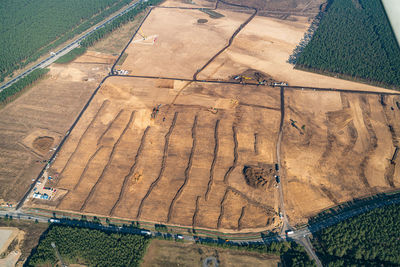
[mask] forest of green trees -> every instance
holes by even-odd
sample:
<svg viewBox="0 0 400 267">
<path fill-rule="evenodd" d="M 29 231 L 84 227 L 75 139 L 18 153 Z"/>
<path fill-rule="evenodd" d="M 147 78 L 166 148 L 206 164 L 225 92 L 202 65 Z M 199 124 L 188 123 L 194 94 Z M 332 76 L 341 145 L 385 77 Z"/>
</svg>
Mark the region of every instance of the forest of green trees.
<svg viewBox="0 0 400 267">
<path fill-rule="evenodd" d="M 400 204 L 388 206 L 374 210 L 364 214 L 347 220 L 328 228 L 314 234 L 314 247 L 325 266 L 400 266 Z"/>
<path fill-rule="evenodd" d="M 87 0 L 83 1 L 79 0 L 1 0 L 0 9 L 0 83 L 7 76 L 11 74 L 14 70 L 24 66 L 40 57 L 56 47 L 104 19 L 112 13 L 115 12 L 131 2 L 131 0 Z"/>
<path fill-rule="evenodd" d="M 51 226 L 40 242 L 37 248 L 33 250 L 31 255 L 26 265 L 29 266 L 40 266 L 48 264 L 54 266 L 58 261 L 54 250 L 50 244 L 54 242 L 63 260 L 67 263 L 79 263 L 91 266 L 139 266 L 139 265 L 149 243 L 149 239 L 139 235 L 112 233 L 96 230 L 76 227 L 62 226 Z"/>
<path fill-rule="evenodd" d="M 25 87 L 30 85 L 47 73 L 50 69 L 37 69 L 32 72 L 26 76 L 20 79 L 16 82 L 2 91 L 0 93 L 0 104 L 6 104 L 11 100 L 14 95 L 22 91 Z"/>
<path fill-rule="evenodd" d="M 380 0 L 329 0 L 328 10 L 323 16 L 318 28 L 315 32 L 311 40 L 301 53 L 296 56 L 296 67 L 308 69 L 324 73 L 338 73 L 353 79 L 358 79 L 379 84 L 385 86 L 389 86 L 400 87 L 400 50 Z"/>
</svg>

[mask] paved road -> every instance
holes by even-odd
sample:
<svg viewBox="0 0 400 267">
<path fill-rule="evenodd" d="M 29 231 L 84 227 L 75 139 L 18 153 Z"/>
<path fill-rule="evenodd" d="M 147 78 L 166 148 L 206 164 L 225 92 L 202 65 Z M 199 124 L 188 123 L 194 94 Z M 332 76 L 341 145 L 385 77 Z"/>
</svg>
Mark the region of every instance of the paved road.
<svg viewBox="0 0 400 267">
<path fill-rule="evenodd" d="M 75 48 L 79 46 L 80 42 L 88 36 L 97 30 L 103 27 L 110 22 L 131 10 L 132 9 L 142 2 L 147 2 L 147 0 L 139 0 L 139 1 L 131 5 L 127 8 L 115 15 L 105 21 L 91 30 L 70 43 L 47 58 L 41 61 L 35 65 L 14 78 L 1 86 L 0 87 L 0 92 L 17 81 L 23 77 L 27 75 L 36 69 L 40 68 L 44 68 L 50 65 L 60 57 L 66 54 Z"/>
</svg>

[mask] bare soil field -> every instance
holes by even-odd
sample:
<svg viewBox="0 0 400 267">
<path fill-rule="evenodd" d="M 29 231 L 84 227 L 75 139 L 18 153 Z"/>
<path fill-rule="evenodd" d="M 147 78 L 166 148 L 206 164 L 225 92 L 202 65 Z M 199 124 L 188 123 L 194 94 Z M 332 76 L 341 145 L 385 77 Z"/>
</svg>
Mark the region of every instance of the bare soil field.
<svg viewBox="0 0 400 267">
<path fill-rule="evenodd" d="M 11 203 L 16 203 L 23 195 L 32 181 L 44 166 L 44 160 L 48 159 L 54 148 L 59 142 L 100 81 L 108 71 L 110 65 L 96 64 L 110 62 L 110 56 L 97 54 L 95 58 L 90 53 L 77 60 L 83 59 L 87 62 L 90 57 L 90 64 L 83 64 L 74 62 L 68 65 L 53 65 L 47 77 L 34 85 L 31 89 L 16 100 L 0 110 L 0 204 Z"/>
<path fill-rule="evenodd" d="M 400 100 L 399 96 L 387 96 L 382 98 L 376 95 L 356 94 L 329 92 L 330 93 L 286 90 L 286 113 L 283 142 L 283 163 L 285 172 L 284 187 L 286 206 L 286 210 L 291 222 L 304 222 L 304 218 L 314 215 L 321 210 L 352 199 L 400 188 L 400 182 L 398 158 L 391 161 L 396 146 L 398 146 L 400 129 L 400 111 L 396 104 Z M 291 120 L 296 121 L 293 126 Z"/>
<path fill-rule="evenodd" d="M 141 266 L 145 267 L 162 266 L 210 266 L 208 265 L 203 265 L 204 261 L 209 257 L 213 257 L 219 262 L 219 266 L 233 266 L 237 267 L 242 266 L 263 266 L 268 267 L 279 266 L 280 260 L 278 256 L 249 252 L 218 248 L 214 248 L 202 245 L 189 243 L 181 243 L 162 240 L 153 240 L 150 245 L 143 259 Z"/>
<path fill-rule="evenodd" d="M 274 80 L 287 82 L 291 85 L 327 88 L 335 88 L 355 90 L 384 91 L 390 92 L 391 90 L 364 84 L 349 81 L 308 72 L 294 69 L 292 65 L 286 62 L 291 54 L 293 50 L 300 41 L 308 27 L 310 23 L 306 17 L 296 17 L 296 21 L 290 21 L 267 17 L 257 16 L 240 32 L 233 42 L 233 44 L 205 69 L 198 77 L 198 79 L 212 79 L 227 80 L 233 75 L 238 75 L 249 69 L 255 69 L 271 76 Z"/>
<path fill-rule="evenodd" d="M 257 85 L 126 77 L 121 76 L 107 78 L 49 169 L 50 174 L 58 174 L 57 178 L 49 182 L 49 187 L 58 189 L 51 201 L 30 199 L 25 206 L 93 215 L 220 230 L 224 232 L 273 230 L 281 225 L 278 215 L 279 196 L 274 168 L 281 113 L 280 88 Z M 392 158 L 399 141 L 400 121 L 400 100 L 398 96 L 384 96 L 369 94 L 309 91 L 296 90 L 285 87 L 281 173 L 286 211 L 292 225 L 305 222 L 307 218 L 324 209 L 351 199 L 396 189 L 400 186 L 398 158 Z M 158 8 L 153 10 L 128 48 L 121 68 L 133 75 L 189 78 L 219 50 L 224 47 L 235 30 L 248 18 L 249 14 L 217 9 L 225 17 L 213 19 L 198 10 L 167 8 Z M 309 23 L 307 17 L 298 17 L 292 21 L 257 16 L 239 33 L 233 44 L 199 74 L 198 79 L 233 80 L 236 75 L 250 76 L 243 81 L 255 82 L 257 73 L 270 81 L 285 81 L 291 85 L 385 92 L 389 90 L 296 70 L 286 62 L 292 50 L 300 40 Z M 190 6 L 188 2 L 171 1 L 164 4 Z M 77 72 L 71 71 L 76 80 L 83 79 Z M 68 75 L 67 71 L 59 71 L 57 75 Z M 198 19 L 208 20 L 199 24 Z"/>
<path fill-rule="evenodd" d="M 224 17 L 216 19 L 211 18 L 206 14 L 198 10 L 186 10 L 162 8 L 154 8 L 142 26 L 138 35 L 134 39 L 125 52 L 129 55 L 120 68 L 136 75 L 173 77 L 178 78 L 192 78 L 193 74 L 201 67 L 215 54 L 226 45 L 228 40 L 233 33 L 249 16 L 248 14 L 218 10 Z M 198 19 L 207 19 L 208 23 L 198 23 Z M 212 42 L 212 46 L 208 45 Z"/>
<path fill-rule="evenodd" d="M 46 205 L 50 208 L 130 219 L 136 219 L 190 226 L 233 230 L 244 229 L 271 229 L 278 226 L 276 184 L 272 169 L 275 158 L 274 150 L 280 118 L 279 105 L 279 91 L 266 87 L 193 83 L 188 84 L 176 81 L 113 77 L 105 82 L 88 109 L 72 133 L 50 170 L 61 174 L 55 185 L 59 192 L 68 191 L 66 195 L 51 202 L 33 200 L 29 205 L 36 207 Z M 242 172 L 245 166 L 269 168 L 261 186 L 253 187 L 248 185 Z M 176 98 L 183 86 L 184 91 Z M 159 107 L 157 114 L 152 110 Z"/>
</svg>

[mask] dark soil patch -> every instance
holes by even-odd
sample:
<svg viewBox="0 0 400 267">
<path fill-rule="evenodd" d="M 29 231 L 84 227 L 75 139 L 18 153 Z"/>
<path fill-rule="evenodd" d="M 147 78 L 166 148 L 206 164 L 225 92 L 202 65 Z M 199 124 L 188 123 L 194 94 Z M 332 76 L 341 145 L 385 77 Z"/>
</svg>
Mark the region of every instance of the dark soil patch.
<svg viewBox="0 0 400 267">
<path fill-rule="evenodd" d="M 42 137 L 38 137 L 34 140 L 32 145 L 34 149 L 43 154 L 47 153 L 53 144 L 54 143 L 54 139 L 53 137 L 45 136 L 40 136 Z"/>
<path fill-rule="evenodd" d="M 209 21 L 206 19 L 199 19 L 198 18 L 197 23 L 202 24 L 206 23 Z"/>
</svg>

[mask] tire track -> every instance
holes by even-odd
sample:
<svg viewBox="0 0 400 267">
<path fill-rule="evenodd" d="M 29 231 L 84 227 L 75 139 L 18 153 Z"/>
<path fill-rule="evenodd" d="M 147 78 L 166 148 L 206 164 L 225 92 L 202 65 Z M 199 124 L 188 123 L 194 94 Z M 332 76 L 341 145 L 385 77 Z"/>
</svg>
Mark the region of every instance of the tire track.
<svg viewBox="0 0 400 267">
<path fill-rule="evenodd" d="M 228 186 L 227 188 L 228 192 L 229 190 L 239 195 L 245 200 L 249 203 L 264 210 L 265 211 L 269 214 L 275 213 L 274 212 L 273 208 L 266 206 L 263 204 L 250 198 L 238 190 L 230 186 Z"/>
<path fill-rule="evenodd" d="M 237 134 L 237 130 L 236 126 L 232 126 L 233 135 L 234 145 L 234 157 L 232 166 L 231 166 L 225 174 L 224 177 L 224 183 L 228 183 L 228 179 L 233 170 L 236 168 L 238 159 L 238 147 Z"/>
<path fill-rule="evenodd" d="M 219 2 L 225 4 L 238 7 L 251 9 L 255 12 L 243 23 L 239 26 L 233 34 L 228 41 L 228 44 L 220 50 L 211 58 L 207 61 L 205 65 L 198 69 L 193 76 L 193 80 L 196 81 L 197 79 L 198 74 L 202 71 L 213 61 L 228 48 L 230 47 L 233 42 L 234 39 L 245 26 L 255 17 L 258 11 L 256 8 L 249 7 L 247 6 L 234 4 L 225 2 L 225 1 L 220 0 Z"/>
<path fill-rule="evenodd" d="M 141 214 L 145 200 L 146 200 L 156 185 L 157 185 L 161 178 L 164 172 L 166 164 L 166 160 L 168 156 L 168 153 L 169 139 L 175 126 L 178 115 L 178 112 L 175 112 L 173 120 L 169 129 L 169 130 L 165 136 L 165 142 L 163 156 L 160 171 L 158 177 L 153 181 L 145 195 L 141 201 L 141 202 L 138 209 L 137 216 L 135 217 L 140 218 Z"/>
<path fill-rule="evenodd" d="M 114 144 L 111 151 L 108 161 L 103 170 L 101 174 L 92 188 L 89 193 L 87 197 L 79 210 L 82 211 L 86 208 L 87 203 L 91 200 L 96 189 L 99 183 L 100 183 L 109 167 L 111 164 L 112 160 L 113 160 L 116 149 L 120 143 L 121 140 L 129 128 L 133 120 L 136 111 L 132 111 L 130 117 L 130 118 L 124 129 L 117 140 Z"/>
<path fill-rule="evenodd" d="M 170 222 L 174 207 L 174 206 L 176 202 L 182 194 L 183 190 L 187 183 L 190 177 L 191 167 L 192 169 L 193 157 L 196 149 L 197 143 L 197 131 L 196 133 L 197 127 L 198 115 L 196 115 L 194 119 L 194 120 L 192 128 L 192 146 L 187 166 L 184 173 L 185 173 L 185 178 L 183 183 L 179 189 L 178 190 L 171 202 L 170 205 L 167 217 L 167 222 Z"/>
<path fill-rule="evenodd" d="M 219 148 L 219 143 L 218 132 L 220 121 L 220 119 L 219 118 L 216 122 L 214 130 L 214 139 L 215 143 L 214 150 L 214 154 L 212 162 L 210 169 L 210 173 L 209 180 L 206 192 L 205 193 L 205 197 L 206 201 L 208 201 L 209 193 L 211 189 L 213 183 L 214 173 L 216 162 L 218 156 Z"/>
<path fill-rule="evenodd" d="M 320 187 L 321 191 L 336 205 L 340 204 L 339 203 L 339 202 L 329 189 L 328 189 L 323 185 L 321 186 Z M 319 188 L 315 188 L 316 190 Z"/>
<path fill-rule="evenodd" d="M 364 157 L 360 164 L 360 169 L 359 176 L 361 181 L 364 185 L 366 187 L 373 191 L 369 183 L 365 173 L 366 169 L 370 156 L 374 150 L 376 150 L 377 146 L 378 146 L 377 142 L 378 140 L 369 117 L 371 116 L 370 106 L 369 105 L 365 96 L 360 96 L 363 120 L 369 136 L 370 142 Z"/>
<path fill-rule="evenodd" d="M 280 107 L 273 107 L 265 106 L 254 104 L 250 104 L 242 102 L 239 102 L 239 106 L 240 105 L 251 107 L 263 109 L 265 109 L 279 111 L 281 110 Z"/>
<path fill-rule="evenodd" d="M 199 202 L 201 197 L 199 194 L 196 198 L 196 204 L 194 213 L 192 219 L 192 227 L 195 227 L 197 224 L 197 218 L 199 210 Z"/>
<path fill-rule="evenodd" d="M 217 224 L 217 228 L 220 228 L 221 226 L 222 220 L 224 213 L 224 202 L 226 201 L 228 193 L 229 193 L 229 189 L 227 188 L 225 191 L 224 195 L 220 203 L 220 214 L 218 218 Z"/>
<path fill-rule="evenodd" d="M 74 157 L 78 150 L 82 141 L 85 137 L 88 131 L 92 126 L 96 120 L 97 120 L 98 116 L 103 109 L 110 101 L 108 100 L 104 100 L 102 104 L 91 121 L 86 129 L 79 139 L 76 147 L 75 148 L 75 149 L 69 158 L 61 171 L 59 175 L 60 177 L 57 182 L 55 186 L 57 186 L 60 181 L 61 181 L 62 177 L 62 175 L 66 169 L 69 165 L 73 157 Z"/>
<path fill-rule="evenodd" d="M 146 139 L 147 134 L 150 129 L 150 126 L 147 126 L 143 133 L 140 144 L 137 151 L 135 158 L 134 157 L 134 162 L 130 169 L 128 174 L 125 176 L 120 192 L 119 196 L 117 200 L 113 206 L 109 214 L 111 216 L 113 215 L 115 210 L 125 195 L 126 191 L 126 186 L 128 181 L 134 173 L 135 172 L 138 161 L 143 149 Z"/>
<path fill-rule="evenodd" d="M 243 206 L 241 210 L 241 212 L 240 216 L 238 220 L 238 230 L 240 231 L 242 228 L 242 220 L 245 214 L 245 210 L 246 206 Z"/>
<path fill-rule="evenodd" d="M 106 129 L 101 135 L 98 139 L 97 141 L 97 145 L 99 145 L 105 135 L 112 127 L 115 121 L 117 121 L 120 116 L 124 110 L 125 109 L 121 109 L 111 122 L 108 123 L 110 124 L 108 124 Z"/>
<path fill-rule="evenodd" d="M 74 186 L 73 191 L 74 191 L 78 188 L 90 165 L 92 161 L 97 155 L 104 147 L 105 146 L 100 146 L 95 152 L 89 159 L 86 164 L 84 169 L 80 176 L 76 185 Z M 67 192 L 67 193 L 57 205 L 56 208 L 58 208 L 61 204 L 62 202 L 72 190 L 71 190 Z"/>
</svg>

